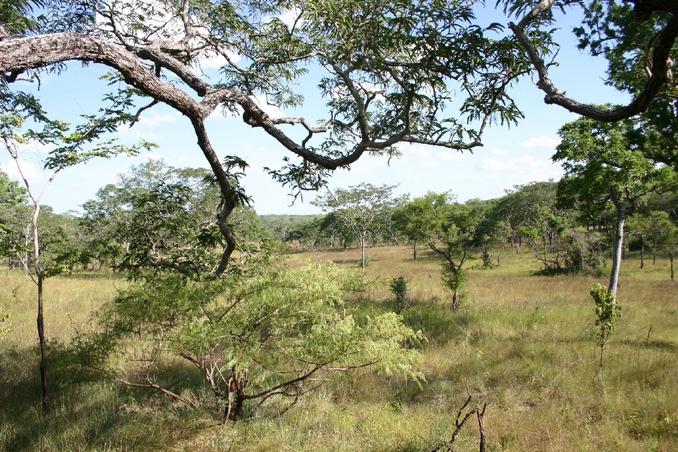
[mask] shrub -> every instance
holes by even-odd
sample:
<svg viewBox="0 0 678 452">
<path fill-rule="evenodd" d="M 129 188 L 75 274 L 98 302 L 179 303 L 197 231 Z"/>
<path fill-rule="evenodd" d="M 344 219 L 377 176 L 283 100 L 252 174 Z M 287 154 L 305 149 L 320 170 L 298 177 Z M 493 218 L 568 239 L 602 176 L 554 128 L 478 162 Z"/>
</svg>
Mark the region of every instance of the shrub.
<svg viewBox="0 0 678 452">
<path fill-rule="evenodd" d="M 596 305 L 593 312 L 597 315 L 596 324 L 598 328 L 596 335 L 600 349 L 600 365 L 602 368 L 603 362 L 603 354 L 606 343 L 613 331 L 616 323 L 621 316 L 621 306 L 617 303 L 613 294 L 605 287 L 597 283 L 591 288 L 590 293 Z"/>
<path fill-rule="evenodd" d="M 453 310 L 458 310 L 461 306 L 464 296 L 462 290 L 466 282 L 466 276 L 464 271 L 459 267 L 453 267 L 447 263 L 442 263 L 442 280 L 445 286 L 452 291 L 452 296 L 451 305 Z"/>
<path fill-rule="evenodd" d="M 344 301 L 344 282 L 352 278 L 335 266 L 314 265 L 296 271 L 269 269 L 254 277 L 227 276 L 221 279 L 190 280 L 177 274 L 157 274 L 121 293 L 106 309 L 99 322 L 104 332 L 80 338 L 82 355 L 88 365 L 103 370 L 120 382 L 159 391 L 183 403 L 197 407 L 204 406 L 208 400 L 214 400 L 224 419 L 236 420 L 245 415 L 248 401 L 266 402 L 276 398 L 296 401 L 300 396 L 318 387 L 330 374 L 370 366 L 382 372 L 418 378 L 415 366 L 421 354 L 410 346 L 423 336 L 403 324 L 399 316 L 391 312 L 375 317 L 361 316 Z M 162 366 L 178 362 L 192 370 L 192 381 L 199 380 L 210 395 L 206 400 L 198 388 L 174 386 L 163 380 Z"/>
<path fill-rule="evenodd" d="M 396 313 L 400 314 L 405 308 L 409 307 L 409 301 L 407 298 L 407 281 L 404 277 L 400 276 L 392 279 L 390 283 L 390 288 L 395 297 L 395 309 Z"/>
</svg>

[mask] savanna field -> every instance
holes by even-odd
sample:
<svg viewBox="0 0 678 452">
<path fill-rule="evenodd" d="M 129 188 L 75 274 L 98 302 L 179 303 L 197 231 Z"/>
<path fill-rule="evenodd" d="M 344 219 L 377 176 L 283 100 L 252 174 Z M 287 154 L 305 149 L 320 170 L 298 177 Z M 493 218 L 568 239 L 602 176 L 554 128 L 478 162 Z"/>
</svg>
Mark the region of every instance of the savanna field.
<svg viewBox="0 0 678 452">
<path fill-rule="evenodd" d="M 410 307 L 402 313 L 406 324 L 423 333 L 420 382 L 380 374 L 366 368 L 335 376 L 283 414 L 271 408 L 254 409 L 244 420 L 223 425 L 212 414 L 173 403 L 156 392 L 126 387 L 88 373 L 78 373 L 67 352 L 71 338 L 103 304 L 109 302 L 128 281 L 108 272 L 56 277 L 46 282 L 45 314 L 47 335 L 51 343 L 48 376 L 53 391 L 52 412 L 44 423 L 40 409 L 37 342 L 35 331 L 34 285 L 20 272 L 0 270 L 0 306 L 9 311 L 10 333 L 0 341 L 0 450 L 275 450 L 408 451 L 431 450 L 450 440 L 458 410 L 471 394 L 470 407 L 488 404 L 484 418 L 488 450 L 527 451 L 678 451 L 678 284 L 669 279 L 667 260 L 647 261 L 642 271 L 634 254 L 624 260 L 618 297 L 622 306 L 622 317 L 606 348 L 604 366 L 599 368 L 593 307 L 588 291 L 592 283 L 606 281 L 589 276 L 536 276 L 539 265 L 529 252 L 503 251 L 500 266 L 484 270 L 479 259 L 472 259 L 462 308 L 454 313 L 449 306 L 449 294 L 440 283 L 440 260 L 423 250 L 415 263 L 408 247 L 383 247 L 368 250 L 368 290 L 351 300 L 362 311 L 377 314 L 394 309 L 388 281 L 399 275 L 408 280 Z M 287 255 L 285 264 L 298 269 L 306 262 L 334 262 L 343 267 L 358 267 L 359 249 L 340 251 L 310 252 Z M 462 428 L 455 450 L 478 450 L 478 426 L 473 418 Z M 174 368 L 177 378 L 182 378 L 182 369 Z"/>
</svg>

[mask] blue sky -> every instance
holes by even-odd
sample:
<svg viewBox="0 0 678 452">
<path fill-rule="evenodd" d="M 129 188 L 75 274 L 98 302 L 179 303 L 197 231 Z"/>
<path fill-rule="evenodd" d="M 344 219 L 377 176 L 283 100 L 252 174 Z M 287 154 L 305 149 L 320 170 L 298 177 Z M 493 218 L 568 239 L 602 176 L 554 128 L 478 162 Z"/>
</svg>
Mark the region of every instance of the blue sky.
<svg viewBox="0 0 678 452">
<path fill-rule="evenodd" d="M 550 159 L 558 142 L 557 131 L 564 123 L 577 118 L 560 107 L 543 104 L 543 93 L 536 88 L 531 78 L 525 78 L 511 91 L 526 116 L 518 125 L 510 129 L 497 126 L 489 129 L 483 139 L 484 147 L 476 149 L 473 153 L 416 145 L 401 145 L 402 157 L 389 162 L 383 157 L 364 156 L 348 170 L 337 170 L 330 180 L 330 189 L 368 182 L 375 184 L 398 184 L 397 192 L 419 197 L 429 191 L 451 191 L 461 200 L 476 198 L 486 199 L 500 196 L 514 185 L 540 180 L 558 179 L 563 172 Z M 161 158 L 173 166 L 207 166 L 198 147 L 188 120 L 167 107 L 160 106 L 145 113 L 133 129 L 119 129 L 121 139 L 129 142 L 144 138 L 158 144 L 158 149 L 133 158 L 123 157 L 110 160 L 97 160 L 64 171 L 46 191 L 44 201 L 58 212 L 78 211 L 83 202 L 94 197 L 100 186 L 117 181 L 117 175 L 148 159 Z M 208 119 L 207 126 L 215 148 L 221 156 L 229 154 L 242 156 L 250 165 L 244 183 L 247 193 L 253 197 L 255 210 L 262 214 L 300 214 L 316 213 L 320 210 L 309 203 L 316 196 L 310 192 L 292 206 L 288 190 L 272 180 L 263 170 L 265 166 L 276 168 L 282 166 L 282 158 L 291 154 L 260 130 L 250 128 L 238 118 L 216 114 Z M 78 115 L 95 111 L 105 84 L 96 78 L 106 70 L 96 65 L 69 64 L 69 70 L 60 76 L 50 75 L 42 79 L 40 95 L 48 111 L 61 119 L 75 121 Z M 618 93 L 603 84 L 604 61 L 591 58 L 577 51 L 571 34 L 563 32 L 559 35 L 562 46 L 559 56 L 560 66 L 551 70 L 555 84 L 580 101 L 600 103 L 625 101 Z M 47 150 L 34 146 L 23 146 L 24 169 L 33 185 L 40 186 L 43 179 L 40 162 Z M 5 152 L 0 152 L 0 168 L 16 179 L 17 173 L 13 163 Z M 302 87 L 307 98 L 315 99 L 313 84 L 305 83 Z M 308 113 L 315 115 L 312 106 Z"/>
</svg>

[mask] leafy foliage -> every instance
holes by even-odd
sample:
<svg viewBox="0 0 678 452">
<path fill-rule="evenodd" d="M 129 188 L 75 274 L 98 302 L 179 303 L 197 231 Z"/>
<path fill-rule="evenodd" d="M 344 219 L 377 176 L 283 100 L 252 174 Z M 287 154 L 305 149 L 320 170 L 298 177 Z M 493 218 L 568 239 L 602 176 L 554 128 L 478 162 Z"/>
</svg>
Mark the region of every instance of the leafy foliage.
<svg viewBox="0 0 678 452">
<path fill-rule="evenodd" d="M 160 273 L 122 292 L 105 310 L 99 319 L 103 332 L 81 337 L 82 354 L 91 366 L 115 375 L 121 381 L 138 381 L 142 385 L 156 384 L 158 370 L 169 360 L 180 360 L 194 368 L 211 392 L 225 418 L 236 419 L 242 416 L 245 402 L 253 399 L 261 403 L 273 397 L 289 397 L 294 401 L 303 394 L 318 387 L 331 372 L 347 371 L 369 365 L 387 374 L 397 374 L 419 379 L 415 366 L 420 354 L 410 347 L 418 342 L 421 336 L 402 324 L 400 318 L 392 313 L 371 317 L 362 315 L 347 302 L 345 289 L 352 287 L 360 276 L 334 267 L 315 265 L 298 270 L 276 269 L 261 270 L 259 275 L 247 278 L 228 276 L 218 279 L 191 280 L 174 273 Z M 200 405 L 201 392 L 186 387 L 180 397 Z"/>
<path fill-rule="evenodd" d="M 607 202 L 620 202 L 626 210 L 631 211 L 641 197 L 653 191 L 660 192 L 668 187 L 675 175 L 670 168 L 656 165 L 644 156 L 639 147 L 632 142 L 633 125 L 631 121 L 609 124 L 599 123 L 586 119 L 579 119 L 562 127 L 560 133 L 562 140 L 553 157 L 554 161 L 561 161 L 566 175 L 558 185 L 560 204 L 579 202 L 585 211 L 600 211 Z"/>
<path fill-rule="evenodd" d="M 398 315 L 401 311 L 409 306 L 409 301 L 407 297 L 408 288 L 407 285 L 407 280 L 403 276 L 399 276 L 391 279 L 389 285 L 390 291 L 394 294 L 395 298 L 395 310 Z"/>
<path fill-rule="evenodd" d="M 590 293 L 595 303 L 594 312 L 596 316 L 596 326 L 599 328 L 596 334 L 600 348 L 600 364 L 602 367 L 603 361 L 603 351 L 608 339 L 611 335 L 618 320 L 621 316 L 621 306 L 616 302 L 615 297 L 607 288 L 599 284 L 591 288 Z"/>
<path fill-rule="evenodd" d="M 89 238 L 91 248 L 95 250 L 97 259 L 107 261 L 115 268 L 139 273 L 149 269 L 178 271 L 187 276 L 197 276 L 215 267 L 219 257 L 217 246 L 222 244 L 223 238 L 219 231 L 215 214 L 221 201 L 219 193 L 208 170 L 170 167 L 161 161 L 149 161 L 131 170 L 130 174 L 121 176 L 119 184 L 103 187 L 97 194 L 97 199 L 85 203 L 82 225 Z M 259 225 L 253 210 L 241 206 L 231 218 L 239 238 L 240 258 L 245 259 L 250 249 L 260 240 L 267 240 L 267 236 Z"/>
</svg>

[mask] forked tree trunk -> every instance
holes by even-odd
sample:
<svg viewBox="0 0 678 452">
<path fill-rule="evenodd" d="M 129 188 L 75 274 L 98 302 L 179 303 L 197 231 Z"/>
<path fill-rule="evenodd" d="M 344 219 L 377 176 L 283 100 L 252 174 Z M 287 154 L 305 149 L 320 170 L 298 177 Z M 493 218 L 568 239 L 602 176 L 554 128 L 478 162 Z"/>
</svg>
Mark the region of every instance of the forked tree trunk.
<svg viewBox="0 0 678 452">
<path fill-rule="evenodd" d="M 617 210 L 617 220 L 614 244 L 612 265 L 608 289 L 614 298 L 616 299 L 618 284 L 623 248 L 624 227 L 625 221 L 625 212 L 623 207 L 619 202 L 615 200 L 615 206 Z"/>
</svg>

